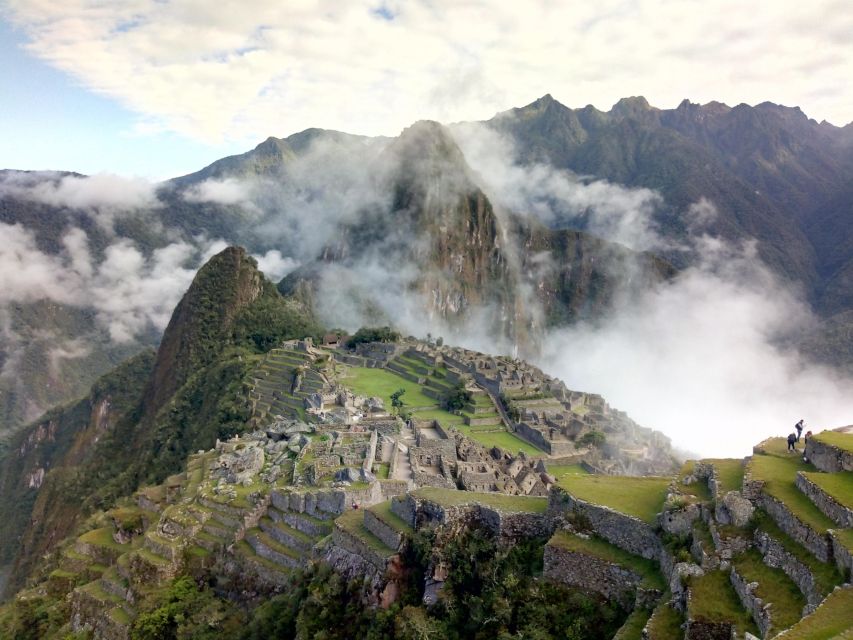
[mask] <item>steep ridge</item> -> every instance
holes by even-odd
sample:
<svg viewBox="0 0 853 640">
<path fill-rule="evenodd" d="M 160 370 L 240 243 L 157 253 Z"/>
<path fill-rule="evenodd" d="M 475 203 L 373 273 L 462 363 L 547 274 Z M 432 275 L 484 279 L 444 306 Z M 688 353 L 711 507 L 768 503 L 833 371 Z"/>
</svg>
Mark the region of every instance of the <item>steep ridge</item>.
<svg viewBox="0 0 853 640">
<path fill-rule="evenodd" d="M 227 437 L 243 430 L 250 411 L 246 392 L 249 372 L 264 351 L 286 336 L 321 333 L 309 314 L 296 302 L 283 299 L 241 248 L 230 247 L 211 259 L 200 272 L 176 309 L 157 356 L 140 356 L 104 379 L 86 400 L 39 420 L 19 435 L 20 446 L 4 451 L 4 487 L 11 489 L 10 497 L 22 494 L 18 483 L 29 477 L 24 498 L 11 510 L 18 515 L 6 523 L 9 545 L 3 549 L 4 557 L 15 557 L 15 566 L 9 587 L 16 590 L 31 571 L 38 558 L 77 527 L 84 514 L 112 503 L 118 496 L 127 495 L 145 480 L 158 482 L 181 468 L 190 452 L 213 445 L 217 437 Z M 48 442 L 29 455 L 28 441 Z M 44 460 L 36 455 L 46 447 L 50 457 Z"/>
<path fill-rule="evenodd" d="M 293 294 L 300 289 L 322 309 L 322 286 L 336 275 L 345 277 L 342 269 L 386 273 L 385 281 L 361 288 L 353 281 L 351 297 L 364 307 L 384 307 L 371 301 L 388 293 L 380 287 L 395 287 L 395 295 L 415 295 L 428 320 L 444 322 L 451 327 L 463 327 L 474 313 L 486 313 L 484 333 L 508 337 L 523 349 L 533 347 L 546 325 L 558 325 L 602 313 L 619 295 L 636 293 L 675 274 L 673 268 L 665 261 L 628 250 L 580 232 L 551 230 L 530 219 L 521 219 L 513 213 L 495 209 L 447 128 L 435 122 L 420 122 L 406 130 L 378 157 L 376 173 L 393 195 L 391 211 L 373 210 L 364 212 L 357 224 L 344 226 L 335 242 L 324 250 L 320 260 L 295 270 L 278 285 L 282 293 Z M 539 316 L 544 302 L 545 318 Z"/>
</svg>

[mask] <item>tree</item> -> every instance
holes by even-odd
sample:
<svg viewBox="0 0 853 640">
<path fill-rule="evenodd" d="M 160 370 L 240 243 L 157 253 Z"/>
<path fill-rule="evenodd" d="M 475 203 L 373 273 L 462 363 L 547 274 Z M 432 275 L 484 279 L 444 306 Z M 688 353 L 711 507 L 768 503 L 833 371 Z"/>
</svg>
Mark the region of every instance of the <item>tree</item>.
<svg viewBox="0 0 853 640">
<path fill-rule="evenodd" d="M 602 432 L 595 430 L 591 430 L 579 438 L 577 442 L 577 446 L 578 448 L 586 446 L 597 448 L 601 448 L 606 442 L 606 438 Z"/>
<path fill-rule="evenodd" d="M 460 410 L 471 401 L 472 393 L 465 388 L 464 384 L 460 383 L 450 391 L 445 402 L 446 407 L 449 411 Z"/>
<path fill-rule="evenodd" d="M 404 403 L 402 397 L 406 392 L 405 388 L 401 388 L 391 394 L 390 399 L 391 399 L 392 407 L 399 409 L 403 407 Z"/>
</svg>

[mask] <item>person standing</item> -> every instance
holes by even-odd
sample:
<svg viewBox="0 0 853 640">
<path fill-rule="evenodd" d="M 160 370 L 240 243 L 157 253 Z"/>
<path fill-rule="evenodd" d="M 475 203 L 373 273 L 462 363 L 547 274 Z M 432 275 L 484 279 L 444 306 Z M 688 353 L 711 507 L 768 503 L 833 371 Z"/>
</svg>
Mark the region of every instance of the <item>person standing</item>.
<svg viewBox="0 0 853 640">
<path fill-rule="evenodd" d="M 792 451 L 797 452 L 795 445 L 797 441 L 797 437 L 795 433 L 791 433 L 787 438 L 788 451 Z"/>
<path fill-rule="evenodd" d="M 799 442 L 802 431 L 804 428 L 804 420 L 800 418 L 800 421 L 795 424 L 795 427 L 797 432 L 796 437 L 796 441 Z"/>
</svg>

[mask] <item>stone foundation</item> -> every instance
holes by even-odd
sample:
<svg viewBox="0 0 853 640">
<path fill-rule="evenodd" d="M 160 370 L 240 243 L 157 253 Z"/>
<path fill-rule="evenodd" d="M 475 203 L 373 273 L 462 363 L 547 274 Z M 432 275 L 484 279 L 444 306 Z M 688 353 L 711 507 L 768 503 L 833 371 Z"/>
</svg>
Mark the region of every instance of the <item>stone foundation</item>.
<svg viewBox="0 0 853 640">
<path fill-rule="evenodd" d="M 549 580 L 601 594 L 609 600 L 615 600 L 626 608 L 631 608 L 636 598 L 636 594 L 643 577 L 617 564 L 610 563 L 590 555 L 563 549 L 558 546 L 546 545 L 544 551 L 544 577 Z"/>
</svg>

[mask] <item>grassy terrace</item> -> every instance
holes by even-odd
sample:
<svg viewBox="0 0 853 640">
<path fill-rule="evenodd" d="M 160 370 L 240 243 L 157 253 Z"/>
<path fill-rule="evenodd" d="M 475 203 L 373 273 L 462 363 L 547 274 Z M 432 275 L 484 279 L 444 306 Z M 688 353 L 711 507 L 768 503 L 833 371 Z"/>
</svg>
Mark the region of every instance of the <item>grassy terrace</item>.
<svg viewBox="0 0 853 640">
<path fill-rule="evenodd" d="M 641 640 L 642 636 L 642 631 L 650 616 L 651 612 L 646 609 L 637 608 L 631 613 L 612 640 Z"/>
<path fill-rule="evenodd" d="M 824 431 L 813 436 L 815 440 L 835 447 L 842 450 L 853 452 L 853 433 L 843 433 L 835 431 Z"/>
<path fill-rule="evenodd" d="M 748 582 L 758 582 L 758 587 L 755 593 L 766 603 L 772 603 L 771 616 L 773 629 L 778 632 L 791 626 L 800 620 L 802 610 L 806 603 L 805 599 L 793 581 L 780 569 L 771 568 L 764 564 L 761 555 L 757 550 L 752 549 L 733 560 L 738 572 Z"/>
<path fill-rule="evenodd" d="M 477 503 L 497 509 L 503 512 L 518 513 L 539 513 L 544 514 L 547 509 L 547 498 L 519 496 L 512 496 L 495 493 L 480 493 L 448 489 L 426 487 L 413 491 L 411 495 L 434 502 L 440 505 L 448 507 L 468 505 Z"/>
<path fill-rule="evenodd" d="M 696 462 L 691 460 L 684 463 L 679 473 L 678 482 L 678 489 L 686 496 L 693 496 L 697 502 L 710 502 L 712 498 L 707 482 L 703 480 L 697 480 L 689 484 L 685 484 L 683 480 L 694 472 Z"/>
<path fill-rule="evenodd" d="M 756 636 L 761 636 L 751 617 L 744 609 L 730 581 L 728 573 L 719 570 L 708 572 L 702 576 L 691 578 L 689 585 L 691 596 L 688 615 L 691 619 L 715 622 L 728 622 L 736 625 L 740 638 L 746 630 Z"/>
<path fill-rule="evenodd" d="M 617 564 L 642 576 L 644 580 L 643 585 L 647 587 L 663 590 L 666 588 L 665 582 L 655 562 L 629 553 L 597 537 L 584 538 L 564 531 L 557 531 L 547 544 L 569 551 L 580 553 L 597 558 L 606 562 Z"/>
<path fill-rule="evenodd" d="M 849 586 L 832 593 L 828 597 L 814 613 L 804 618 L 791 628 L 784 636 L 785 640 L 829 640 L 834 639 L 841 640 L 853 638 L 853 595 L 853 587 Z"/>
<path fill-rule="evenodd" d="M 822 473 L 820 472 L 806 472 L 805 476 L 838 502 L 843 505 L 849 508 L 853 508 L 853 472 Z"/>
<path fill-rule="evenodd" d="M 670 596 L 668 592 L 661 600 L 660 604 L 655 608 L 649 621 L 648 628 L 650 640 L 682 640 L 684 636 L 681 626 L 684 621 L 683 615 L 668 604 Z"/>
<path fill-rule="evenodd" d="M 129 549 L 131 545 L 123 545 L 116 542 L 112 537 L 113 533 L 112 527 L 106 527 L 95 529 L 81 535 L 78 539 L 82 542 L 98 546 L 105 547 L 121 551 L 125 551 Z"/>
<path fill-rule="evenodd" d="M 775 438 L 766 442 L 763 454 L 755 454 L 749 464 L 753 479 L 765 481 L 765 492 L 781 501 L 797 516 L 817 532 L 823 534 L 829 528 L 835 524 L 828 518 L 801 492 L 795 486 L 796 471 L 814 471 L 813 466 L 802 462 L 801 453 L 793 454 L 786 451 L 787 446 L 784 438 Z"/>
<path fill-rule="evenodd" d="M 544 452 L 514 434 L 505 431 L 502 425 L 488 428 L 495 429 L 501 429 L 493 431 L 481 431 L 482 427 L 472 427 L 462 424 L 458 424 L 454 425 L 461 433 L 487 447 L 497 446 L 507 451 L 514 453 L 522 451 L 530 455 L 542 455 Z"/>
<path fill-rule="evenodd" d="M 708 459 L 703 461 L 713 465 L 716 471 L 722 493 L 730 491 L 737 491 L 742 490 L 744 470 L 744 464 L 742 459 Z"/>
<path fill-rule="evenodd" d="M 642 477 L 612 476 L 589 474 L 585 475 L 575 474 L 565 476 L 557 483 L 575 497 L 592 503 L 606 506 L 625 514 L 634 516 L 648 523 L 654 523 L 656 515 L 662 508 L 671 478 L 663 477 Z"/>
<path fill-rule="evenodd" d="M 391 511 L 391 501 L 386 501 L 369 507 L 369 510 L 380 520 L 396 531 L 407 534 L 413 533 L 412 528 L 398 516 Z"/>
<path fill-rule="evenodd" d="M 566 476 L 585 475 L 589 473 L 579 464 L 569 464 L 565 465 L 551 464 L 546 462 L 546 466 L 547 472 L 556 478 L 558 483 Z"/>
<path fill-rule="evenodd" d="M 340 527 L 352 535 L 358 538 L 379 554 L 383 556 L 393 555 L 394 550 L 385 545 L 382 541 L 364 527 L 364 513 L 360 510 L 350 510 L 338 517 L 335 521 Z"/>
<path fill-rule="evenodd" d="M 757 511 L 754 519 L 757 529 L 765 532 L 773 538 L 781 543 L 785 550 L 802 563 L 808 567 L 815 579 L 818 590 L 824 594 L 828 593 L 838 584 L 842 583 L 842 576 L 834 563 L 825 563 L 818 560 L 812 554 L 782 531 L 774 521 L 764 511 Z"/>
</svg>

